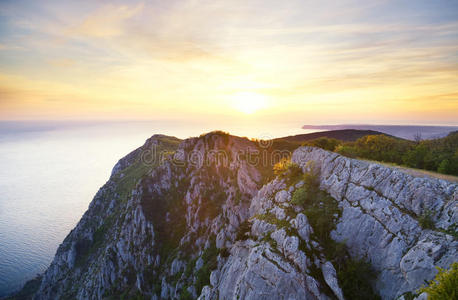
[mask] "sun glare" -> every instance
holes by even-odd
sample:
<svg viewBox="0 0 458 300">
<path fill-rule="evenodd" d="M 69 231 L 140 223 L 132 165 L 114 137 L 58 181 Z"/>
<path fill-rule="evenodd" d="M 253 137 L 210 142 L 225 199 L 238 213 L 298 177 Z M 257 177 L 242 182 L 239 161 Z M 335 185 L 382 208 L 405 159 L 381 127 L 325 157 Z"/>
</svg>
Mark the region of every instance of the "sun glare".
<svg viewBox="0 0 458 300">
<path fill-rule="evenodd" d="M 235 108 L 241 112 L 247 114 L 252 114 L 266 107 L 267 105 L 267 100 L 264 95 L 251 92 L 240 92 L 232 95 L 231 100 Z"/>
</svg>

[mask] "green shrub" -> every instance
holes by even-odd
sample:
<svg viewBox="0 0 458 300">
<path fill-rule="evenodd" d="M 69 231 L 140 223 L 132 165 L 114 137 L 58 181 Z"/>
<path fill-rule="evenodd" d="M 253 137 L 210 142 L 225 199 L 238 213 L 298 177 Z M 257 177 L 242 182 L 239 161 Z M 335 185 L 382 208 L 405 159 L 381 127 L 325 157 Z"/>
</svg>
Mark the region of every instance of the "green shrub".
<svg viewBox="0 0 458 300">
<path fill-rule="evenodd" d="M 225 258 L 229 257 L 230 253 L 230 251 L 226 248 L 222 248 L 221 247 L 220 252 L 221 257 Z"/>
<path fill-rule="evenodd" d="M 309 196 L 309 194 L 305 186 L 304 186 L 293 192 L 291 203 L 295 205 L 297 205 L 304 206 Z"/>
<path fill-rule="evenodd" d="M 342 142 L 338 140 L 333 138 L 322 137 L 309 141 L 306 142 L 302 145 L 306 146 L 310 146 L 317 147 L 330 151 L 334 151 Z"/>
<path fill-rule="evenodd" d="M 449 171 L 450 167 L 450 163 L 448 159 L 443 159 L 445 160 L 442 160 L 437 169 L 437 172 L 444 174 L 447 174 Z"/>
<path fill-rule="evenodd" d="M 187 286 L 184 286 L 179 299 L 182 300 L 190 300 L 194 299 L 190 292 L 187 290 Z"/>
<path fill-rule="evenodd" d="M 430 282 L 428 286 L 423 286 L 420 290 L 420 292 L 426 292 L 428 295 L 428 299 L 435 300 L 441 300 L 458 299 L 458 262 L 454 262 L 449 270 L 447 270 L 437 267 L 438 273 L 434 279 Z"/>
<path fill-rule="evenodd" d="M 350 259 L 345 262 L 345 264 L 338 270 L 337 275 L 338 279 L 343 292 L 346 299 L 366 299 L 370 300 L 377 299 L 381 298 L 375 294 L 371 286 L 370 281 L 375 278 L 376 274 L 373 270 L 370 264 L 362 260 L 354 260 Z"/>
<path fill-rule="evenodd" d="M 290 159 L 286 159 L 284 157 L 281 161 L 274 165 L 273 169 L 274 171 L 275 176 L 278 176 L 282 178 L 286 178 L 291 182 L 293 182 L 302 175 L 302 169 L 296 164 L 292 163 Z"/>
<path fill-rule="evenodd" d="M 355 158 L 359 155 L 358 154 L 356 147 L 349 145 L 340 145 L 335 148 L 335 152 L 336 152 L 347 157 L 354 158 Z"/>
<path fill-rule="evenodd" d="M 212 240 L 210 246 L 206 249 L 205 249 L 203 255 L 202 253 L 202 258 L 204 262 L 202 268 L 197 271 L 196 278 L 196 282 L 195 286 L 198 293 L 201 291 L 204 286 L 210 284 L 210 275 L 211 271 L 217 267 L 217 257 L 219 252 L 217 248 L 214 240 Z"/>
<path fill-rule="evenodd" d="M 424 229 L 434 229 L 433 214 L 434 213 L 430 210 L 426 209 L 421 216 L 420 216 L 418 221 L 419 221 L 420 226 Z"/>
<path fill-rule="evenodd" d="M 250 231 L 251 231 L 251 226 L 248 220 L 246 220 L 240 224 L 237 232 L 236 239 L 237 240 L 244 240 L 248 239 Z"/>
<path fill-rule="evenodd" d="M 184 272 L 186 278 L 190 277 L 192 274 L 197 259 L 191 259 L 193 260 L 189 261 Z"/>
</svg>

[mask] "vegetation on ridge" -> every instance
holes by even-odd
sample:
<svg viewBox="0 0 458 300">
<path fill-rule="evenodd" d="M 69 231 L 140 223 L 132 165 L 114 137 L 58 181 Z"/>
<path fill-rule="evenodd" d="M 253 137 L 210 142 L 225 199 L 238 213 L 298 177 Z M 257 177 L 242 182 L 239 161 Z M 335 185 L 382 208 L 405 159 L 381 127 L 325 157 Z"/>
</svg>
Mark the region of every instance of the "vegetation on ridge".
<svg viewBox="0 0 458 300">
<path fill-rule="evenodd" d="M 308 167 L 309 171 L 304 173 L 300 167 L 290 161 L 284 160 L 276 166 L 276 171 L 278 175 L 286 179 L 290 184 L 294 185 L 299 182 L 303 184 L 293 192 L 290 202 L 303 208 L 303 212 L 306 216 L 313 230 L 311 238 L 319 242 L 324 249 L 324 253 L 327 259 L 332 262 L 336 270 L 339 283 L 346 299 L 381 299 L 373 290 L 371 283 L 377 275 L 370 264 L 362 259 L 356 259 L 351 257 L 345 244 L 334 241 L 331 237 L 330 232 L 335 229 L 337 220 L 341 214 L 341 210 L 338 206 L 338 202 L 327 193 L 319 188 L 318 172 L 311 163 Z M 322 274 L 320 270 L 312 270 L 314 277 L 321 278 Z M 276 222 L 269 221 L 271 224 Z"/>
<path fill-rule="evenodd" d="M 330 151 L 334 151 L 345 156 L 356 158 L 361 158 L 404 165 L 408 167 L 429 170 L 445 174 L 458 175 L 458 132 L 452 132 L 447 137 L 429 140 L 410 141 L 385 135 L 370 135 L 362 137 L 353 142 L 345 142 L 330 138 L 324 137 L 303 143 L 303 145 L 310 146 L 319 147 Z"/>
</svg>

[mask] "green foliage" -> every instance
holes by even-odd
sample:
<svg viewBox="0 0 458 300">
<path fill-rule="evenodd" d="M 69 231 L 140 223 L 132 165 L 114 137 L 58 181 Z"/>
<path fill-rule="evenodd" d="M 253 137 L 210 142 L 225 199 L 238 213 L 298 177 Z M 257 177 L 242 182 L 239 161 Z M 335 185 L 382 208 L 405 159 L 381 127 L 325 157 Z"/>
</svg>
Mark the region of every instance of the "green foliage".
<svg viewBox="0 0 458 300">
<path fill-rule="evenodd" d="M 345 295 L 346 299 L 380 299 L 372 290 L 371 281 L 376 276 L 370 264 L 361 260 L 353 260 L 349 255 L 345 244 L 336 242 L 331 238 L 330 233 L 335 227 L 336 222 L 341 212 L 338 206 L 338 202 L 327 193 L 319 189 L 319 182 L 316 173 L 311 165 L 311 171 L 302 175 L 304 185 L 296 190 L 292 196 L 291 203 L 302 207 L 314 232 L 312 238 L 318 240 L 323 247 L 326 258 L 331 261 L 336 268 L 339 282 Z M 316 278 L 323 281 L 321 270 L 311 270 Z M 300 246 L 304 252 L 308 251 L 304 245 Z"/>
<path fill-rule="evenodd" d="M 187 290 L 187 286 L 185 286 L 182 291 L 180 295 L 180 300 L 190 300 L 194 299 L 190 292 Z"/>
<path fill-rule="evenodd" d="M 410 167 L 435 171 L 446 174 L 458 175 L 458 132 L 452 132 L 447 137 L 443 138 L 415 142 L 391 137 L 384 135 L 369 135 L 361 138 L 354 142 L 343 143 L 337 146 L 334 151 L 349 157 L 359 157 L 368 159 L 405 165 Z"/>
<path fill-rule="evenodd" d="M 408 141 L 395 138 L 384 135 L 368 135 L 357 140 L 354 145 L 356 146 L 358 156 L 375 160 L 387 162 L 392 162 L 400 164 L 403 162 L 401 154 L 406 152 L 412 143 Z"/>
<path fill-rule="evenodd" d="M 343 144 L 336 147 L 335 152 L 336 152 L 347 157 L 354 158 L 355 158 L 358 156 L 358 152 L 356 147 L 352 145 L 348 144 Z"/>
<path fill-rule="evenodd" d="M 203 266 L 197 271 L 196 276 L 196 281 L 195 286 L 198 293 L 201 291 L 204 286 L 210 284 L 210 275 L 211 271 L 217 267 L 217 257 L 219 252 L 217 248 L 214 240 L 212 240 L 209 248 L 205 249 L 203 255 L 202 253 L 202 258 L 204 262 Z"/>
<path fill-rule="evenodd" d="M 442 160 L 437 169 L 437 172 L 444 174 L 446 174 L 450 172 L 451 170 L 451 164 L 449 160 L 447 159 L 443 159 L 445 160 Z"/>
<path fill-rule="evenodd" d="M 340 214 L 340 210 L 338 207 L 337 201 L 325 192 L 319 189 L 319 181 L 315 171 L 313 169 L 309 172 L 306 172 L 302 177 L 304 185 L 295 191 L 292 196 L 291 203 L 297 205 L 304 207 L 304 212 L 308 218 L 310 223 L 314 229 L 315 234 L 320 241 L 324 244 L 330 243 L 329 233 L 335 228 L 335 223 L 336 217 Z"/>
<path fill-rule="evenodd" d="M 230 253 L 230 251 L 226 248 L 222 248 L 221 247 L 220 252 L 221 257 L 225 258 L 229 257 Z"/>
<path fill-rule="evenodd" d="M 277 242 L 272 238 L 270 234 L 272 233 L 270 232 L 265 235 L 264 236 L 261 240 L 262 241 L 267 243 L 270 244 L 270 245 L 272 249 L 276 249 L 277 247 Z"/>
<path fill-rule="evenodd" d="M 404 155 L 402 157 L 402 162 L 408 166 L 423 169 L 426 167 L 425 162 L 428 158 L 428 154 L 429 155 L 427 146 L 423 143 L 422 143 L 415 146 L 409 151 Z"/>
<path fill-rule="evenodd" d="M 251 230 L 251 226 L 248 220 L 246 220 L 240 224 L 237 232 L 236 239 L 237 240 L 245 240 L 249 238 L 249 235 Z"/>
<path fill-rule="evenodd" d="M 434 279 L 430 282 L 428 286 L 423 286 L 420 290 L 420 292 L 426 292 L 428 295 L 428 299 L 435 300 L 441 300 L 458 299 L 458 262 L 454 262 L 449 270 L 447 270 L 437 267 L 438 273 Z"/>
<path fill-rule="evenodd" d="M 293 193 L 291 203 L 295 205 L 297 205 L 304 206 L 308 199 L 310 195 L 307 191 L 306 187 L 302 186 L 304 187 L 302 187 L 298 189 Z"/>
<path fill-rule="evenodd" d="M 415 299 L 418 295 L 415 294 L 411 292 L 407 292 L 402 295 L 404 298 L 404 300 L 415 300 Z"/>
<path fill-rule="evenodd" d="M 273 168 L 275 176 L 279 176 L 279 177 L 288 179 L 290 183 L 291 182 L 295 182 L 302 174 L 302 169 L 296 164 L 292 163 L 290 159 L 283 158 L 280 162 L 276 163 Z"/>
<path fill-rule="evenodd" d="M 418 220 L 420 225 L 423 229 L 434 229 L 433 214 L 434 213 L 430 210 L 426 209 L 423 213 L 419 218 Z"/>
<path fill-rule="evenodd" d="M 191 259 L 193 260 L 189 261 L 184 272 L 185 277 L 188 278 L 192 275 L 192 272 L 195 266 L 196 259 Z"/>
<path fill-rule="evenodd" d="M 307 141 L 302 145 L 306 146 L 310 146 L 317 147 L 330 151 L 334 151 L 338 145 L 339 147 L 339 145 L 343 142 L 334 138 L 321 137 L 319 138 L 308 141 Z"/>
<path fill-rule="evenodd" d="M 370 280 L 376 277 L 376 275 L 372 268 L 370 264 L 362 260 L 353 260 L 349 259 L 341 266 L 337 272 L 337 276 L 341 287 L 343 292 L 346 299 L 366 299 L 370 300 L 377 299 L 381 298 L 374 293 L 370 284 Z"/>
</svg>

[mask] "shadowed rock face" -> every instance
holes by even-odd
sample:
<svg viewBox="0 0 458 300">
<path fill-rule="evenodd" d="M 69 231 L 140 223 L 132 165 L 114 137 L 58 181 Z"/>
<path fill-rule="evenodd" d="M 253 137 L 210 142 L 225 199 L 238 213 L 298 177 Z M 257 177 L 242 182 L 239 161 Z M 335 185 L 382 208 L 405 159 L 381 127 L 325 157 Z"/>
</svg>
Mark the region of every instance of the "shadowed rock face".
<svg viewBox="0 0 458 300">
<path fill-rule="evenodd" d="M 383 298 L 392 298 L 405 292 L 415 290 L 427 280 L 432 279 L 436 273 L 435 266 L 447 267 L 458 258 L 458 243 L 453 237 L 440 231 L 448 229 L 458 223 L 458 200 L 457 185 L 443 180 L 428 178 L 416 178 L 396 170 L 379 165 L 347 158 L 319 149 L 304 146 L 295 151 L 291 160 L 305 169 L 313 162 L 319 168 L 321 187 L 327 191 L 338 201 L 343 213 L 332 236 L 336 241 L 345 241 L 354 256 L 368 258 L 375 269 L 380 272 L 375 286 Z M 423 230 L 417 220 L 429 211 L 436 230 Z"/>
<path fill-rule="evenodd" d="M 109 181 L 99 190 L 84 216 L 60 246 L 52 263 L 44 275 L 35 299 L 100 299 L 110 296 L 116 297 L 142 295 L 153 300 L 186 297 L 205 299 L 311 299 L 344 298 L 333 263 L 326 258 L 321 244 L 312 238 L 314 230 L 301 208 L 291 203 L 291 196 L 305 183 L 301 181 L 291 185 L 285 179 L 277 178 L 263 185 L 260 168 L 239 157 L 240 152 L 248 153 L 260 150 L 257 144 L 249 140 L 220 133 L 212 133 L 183 141 L 161 135 L 153 136 L 140 148 L 132 152 L 116 165 Z M 436 179 L 418 178 L 378 165 L 350 159 L 317 148 L 301 147 L 294 152 L 292 160 L 305 171 L 311 168 L 319 172 L 320 187 L 336 199 L 341 212 L 336 218 L 332 238 L 346 243 L 352 256 L 368 259 L 378 274 L 373 286 L 385 300 L 416 289 L 435 274 L 434 266 L 448 267 L 457 257 L 458 244 L 454 237 L 442 232 L 457 223 L 458 214 L 456 185 Z M 140 157 L 153 146 L 168 153 L 162 164 L 145 165 Z M 436 230 L 423 230 L 417 219 L 430 210 Z M 226 158 L 214 159 L 223 152 Z"/>
</svg>

